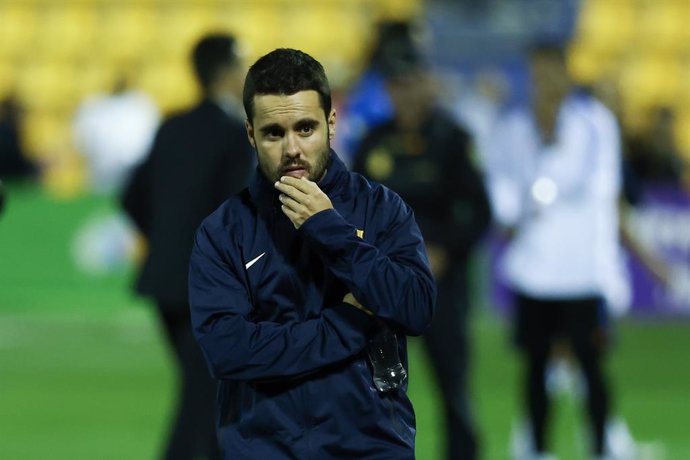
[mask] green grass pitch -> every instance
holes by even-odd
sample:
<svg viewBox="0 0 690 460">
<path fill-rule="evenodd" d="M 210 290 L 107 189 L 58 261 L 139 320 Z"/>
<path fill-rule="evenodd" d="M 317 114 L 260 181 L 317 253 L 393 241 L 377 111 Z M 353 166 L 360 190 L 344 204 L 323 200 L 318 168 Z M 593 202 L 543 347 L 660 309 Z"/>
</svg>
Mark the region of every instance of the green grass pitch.
<svg viewBox="0 0 690 460">
<path fill-rule="evenodd" d="M 106 198 L 87 197 L 69 201 L 54 201 L 39 190 L 12 184 L 6 211 L 0 218 L 0 459 L 156 459 L 172 409 L 175 379 L 171 360 L 148 304 L 129 293 L 131 274 L 128 269 L 104 276 L 88 276 L 75 268 L 69 248 L 77 228 L 90 216 L 113 208 Z M 608 371 L 615 390 L 615 411 L 626 419 L 635 438 L 643 442 L 654 442 L 668 460 L 690 459 L 690 323 L 683 321 L 642 321 L 629 319 L 617 324 L 617 344 L 608 361 Z M 518 418 L 518 363 L 507 339 L 508 327 L 487 307 L 476 307 L 473 324 L 474 356 L 471 384 L 476 415 L 481 432 L 483 459 L 507 459 L 511 424 Z M 421 460 L 442 460 L 444 434 L 442 420 L 443 408 L 420 341 L 410 340 L 410 392 L 417 414 L 417 458 Z M 553 449 L 562 460 L 581 460 L 582 417 L 579 405 L 570 398 L 558 399 L 554 410 Z"/>
</svg>

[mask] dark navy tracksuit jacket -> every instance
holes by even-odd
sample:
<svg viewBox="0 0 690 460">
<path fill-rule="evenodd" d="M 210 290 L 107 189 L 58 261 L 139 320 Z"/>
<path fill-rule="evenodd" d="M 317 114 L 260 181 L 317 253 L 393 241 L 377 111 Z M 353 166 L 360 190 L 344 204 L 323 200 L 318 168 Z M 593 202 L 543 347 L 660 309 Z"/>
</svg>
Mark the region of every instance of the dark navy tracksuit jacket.
<svg viewBox="0 0 690 460">
<path fill-rule="evenodd" d="M 414 459 L 415 417 L 405 388 L 382 395 L 375 390 L 365 348 L 368 339 L 378 326 L 377 320 L 341 300 L 349 292 L 397 332 L 402 362 L 407 368 L 406 335 L 420 335 L 430 322 L 436 293 L 420 232 L 410 208 L 394 192 L 348 170 L 333 151 L 327 173 L 318 186 L 330 197 L 334 208 L 313 215 L 297 230 L 281 211 L 277 192 L 259 171 L 250 186 L 207 217 L 197 231 L 190 267 L 190 301 L 194 331 L 206 357 L 212 374 L 219 380 L 219 434 L 226 459 L 278 460 L 283 459 Z"/>
</svg>

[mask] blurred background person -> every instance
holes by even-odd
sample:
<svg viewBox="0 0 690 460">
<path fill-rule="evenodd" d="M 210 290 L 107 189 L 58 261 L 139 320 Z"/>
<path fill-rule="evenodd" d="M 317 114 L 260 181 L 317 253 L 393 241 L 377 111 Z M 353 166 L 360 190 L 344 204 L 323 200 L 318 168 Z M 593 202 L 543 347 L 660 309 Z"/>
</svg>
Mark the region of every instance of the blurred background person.
<svg viewBox="0 0 690 460">
<path fill-rule="evenodd" d="M 128 76 L 123 74 L 117 77 L 110 94 L 100 93 L 89 97 L 78 107 L 73 124 L 73 138 L 76 149 L 85 158 L 87 167 L 87 187 L 93 192 L 106 194 L 120 191 L 133 167 L 141 162 L 150 149 L 160 118 L 158 109 L 152 98 L 145 92 L 132 87 Z"/>
<path fill-rule="evenodd" d="M 407 37 L 386 47 L 376 58 L 375 66 L 382 76 L 393 110 L 391 119 L 372 128 L 364 136 L 354 157 L 353 170 L 385 185 L 398 193 L 413 209 L 423 234 L 431 266 L 438 288 L 436 311 L 431 325 L 423 336 L 442 396 L 447 435 L 446 456 L 450 459 L 472 460 L 478 457 L 478 435 L 470 402 L 469 381 L 471 343 L 469 326 L 470 312 L 469 260 L 474 248 L 487 229 L 490 221 L 490 209 L 482 178 L 472 162 L 472 141 L 468 133 L 456 123 L 451 115 L 440 107 L 433 79 L 418 50 Z"/>
<path fill-rule="evenodd" d="M 0 214 L 1 216 L 4 209 L 5 203 L 5 189 L 1 179 L 0 181 Z"/>
<path fill-rule="evenodd" d="M 628 147 L 635 139 L 621 126 L 620 134 L 621 162 L 620 166 L 621 180 L 621 190 L 618 209 L 619 217 L 618 225 L 620 242 L 623 248 L 638 261 L 647 273 L 663 286 L 668 286 L 670 277 L 670 269 L 665 262 L 639 240 L 631 223 L 630 215 L 644 200 L 644 188 L 641 180 L 631 166 L 627 157 Z M 558 338 L 552 345 L 544 378 L 548 397 L 552 399 L 566 398 L 581 404 L 587 396 L 586 382 L 568 339 Z M 601 324 L 607 338 L 609 352 L 615 346 L 616 323 L 629 315 L 632 307 L 632 292 L 629 285 L 630 271 L 626 270 L 625 276 L 610 277 L 612 282 L 601 317 Z M 647 458 L 645 452 L 651 452 L 654 448 L 652 444 L 637 442 L 632 435 L 627 422 L 620 414 L 613 412 L 608 415 L 605 430 L 605 449 L 613 459 Z M 620 95 L 614 79 L 609 76 L 589 85 L 580 86 L 576 90 L 596 99 L 605 105 L 619 122 L 622 117 Z M 511 445 L 511 451 L 516 458 L 532 449 L 532 433 L 523 421 L 513 426 Z"/>
<path fill-rule="evenodd" d="M 160 120 L 158 107 L 149 94 L 132 86 L 132 71 L 117 75 L 110 93 L 100 92 L 89 96 L 77 107 L 72 124 L 72 134 L 73 146 L 85 165 L 84 186 L 89 193 L 111 197 L 119 194 L 136 165 L 141 162 L 150 149 Z M 137 234 L 120 210 L 100 210 L 87 217 L 75 234 L 72 246 L 73 257 L 80 268 L 91 275 L 102 275 L 120 270 L 130 264 L 137 250 Z"/>
<path fill-rule="evenodd" d="M 607 345 L 605 317 L 607 301 L 617 301 L 625 288 L 619 251 L 618 202 L 621 187 L 620 142 L 617 121 L 608 109 L 585 92 L 575 92 L 566 68 L 564 49 L 559 43 L 544 42 L 535 45 L 530 52 L 530 67 L 532 96 L 529 106 L 509 108 L 496 123 L 494 141 L 489 154 L 488 173 L 495 218 L 506 230 L 509 240 L 503 264 L 503 273 L 515 297 L 514 323 L 516 340 L 524 360 L 524 402 L 529 421 L 530 450 L 519 454 L 524 459 L 547 458 L 550 409 L 546 370 L 554 347 L 563 338 L 576 358 L 585 378 L 592 455 L 603 458 L 605 451 L 605 427 L 610 411 L 610 389 L 604 374 L 603 361 Z"/>
<path fill-rule="evenodd" d="M 474 77 L 468 81 L 464 80 L 453 82 L 449 92 L 452 96 L 447 99 L 445 103 L 463 126 L 467 127 L 471 134 L 474 142 L 477 157 L 482 166 L 486 161 L 484 157 L 494 134 L 492 128 L 498 115 L 509 98 L 510 87 L 505 75 L 499 69 L 481 68 Z M 453 93 L 457 93 L 456 97 Z"/>
<path fill-rule="evenodd" d="M 10 93 L 0 101 L 0 178 L 7 179 L 26 179 L 37 178 L 39 171 L 39 167 L 34 161 L 30 160 L 24 149 L 22 133 L 24 112 L 17 97 Z"/>
<path fill-rule="evenodd" d="M 645 192 L 647 187 L 657 185 L 676 187 L 681 185 L 683 169 L 683 160 L 678 154 L 672 134 L 672 126 L 665 126 L 660 129 L 649 129 L 648 141 L 633 133 L 622 124 L 623 116 L 620 91 L 614 84 L 615 79 L 609 76 L 600 79 L 592 85 L 588 85 L 584 88 L 606 106 L 616 118 L 620 125 L 621 171 L 622 188 L 619 201 L 619 226 L 621 243 L 627 251 L 637 259 L 645 270 L 663 287 L 668 287 L 670 280 L 670 268 L 661 257 L 639 239 L 632 223 L 631 215 L 644 204 L 647 199 Z M 619 302 L 609 302 L 609 309 L 616 318 L 628 314 L 633 300 L 627 295 Z M 663 145 L 668 148 L 663 149 L 665 153 L 653 154 L 648 158 L 644 158 L 647 143 Z M 651 169 L 644 172 L 642 165 L 649 165 Z M 660 139 L 655 141 L 657 130 Z"/>
<path fill-rule="evenodd" d="M 244 68 L 241 63 L 236 38 L 227 34 L 211 34 L 200 39 L 192 52 L 192 63 L 202 91 L 202 99 L 195 107 L 167 119 L 159 129 L 148 157 L 135 171 L 122 197 L 124 208 L 148 242 L 148 252 L 137 281 L 136 291 L 155 300 L 160 320 L 178 365 L 181 380 L 177 413 L 171 428 L 164 458 L 173 459 L 220 458 L 215 429 L 216 384 L 211 378 L 200 350 L 192 335 L 188 300 L 187 275 L 193 235 L 200 222 L 229 196 L 245 187 L 253 170 L 254 156 L 248 142 L 242 121 L 236 115 Z"/>
<path fill-rule="evenodd" d="M 419 33 L 417 25 L 413 21 L 389 19 L 378 22 L 375 26 L 374 38 L 367 52 L 364 68 L 350 85 L 339 111 L 340 128 L 338 137 L 335 141 L 339 147 L 339 152 L 346 164 L 351 164 L 362 139 L 371 129 L 392 119 L 394 114 L 394 108 L 386 87 L 385 70 L 380 67 L 388 55 L 396 54 L 408 60 L 412 56 L 402 56 L 419 47 Z"/>
<path fill-rule="evenodd" d="M 23 116 L 23 111 L 16 97 L 11 93 L 0 101 L 0 215 L 5 207 L 7 192 L 1 180 L 20 181 L 37 179 L 40 171 L 38 164 L 29 159 L 25 151 L 22 140 Z"/>
<path fill-rule="evenodd" d="M 643 183 L 651 185 L 681 186 L 685 172 L 685 165 L 675 141 L 674 128 L 676 121 L 674 111 L 669 107 L 661 106 L 655 108 L 651 113 L 651 120 L 647 128 L 637 136 L 633 137 L 628 144 L 628 159 L 632 170 Z"/>
</svg>

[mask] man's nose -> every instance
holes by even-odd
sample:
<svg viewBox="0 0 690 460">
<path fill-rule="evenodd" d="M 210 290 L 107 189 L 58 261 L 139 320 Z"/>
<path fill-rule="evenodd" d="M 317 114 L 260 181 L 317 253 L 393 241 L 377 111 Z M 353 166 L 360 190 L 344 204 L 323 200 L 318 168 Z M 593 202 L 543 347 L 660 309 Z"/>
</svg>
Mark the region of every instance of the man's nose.
<svg viewBox="0 0 690 460">
<path fill-rule="evenodd" d="M 299 144 L 298 136 L 294 133 L 288 133 L 284 138 L 284 142 L 283 151 L 284 155 L 291 158 L 299 156 L 301 152 Z"/>
</svg>

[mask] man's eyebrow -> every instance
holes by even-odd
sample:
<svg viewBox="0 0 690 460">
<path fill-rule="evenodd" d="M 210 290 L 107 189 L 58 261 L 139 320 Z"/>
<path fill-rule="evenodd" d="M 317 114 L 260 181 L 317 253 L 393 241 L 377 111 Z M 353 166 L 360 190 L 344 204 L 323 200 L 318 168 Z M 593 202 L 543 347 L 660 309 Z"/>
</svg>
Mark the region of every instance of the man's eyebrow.
<svg viewBox="0 0 690 460">
<path fill-rule="evenodd" d="M 273 123 L 266 125 L 259 128 L 260 132 L 265 135 L 273 132 L 280 131 L 284 131 L 284 129 L 277 123 Z"/>
<path fill-rule="evenodd" d="M 301 119 L 295 123 L 294 128 L 298 130 L 304 128 L 313 128 L 317 127 L 320 123 L 318 120 L 311 118 L 303 118 L 305 119 Z"/>
</svg>

